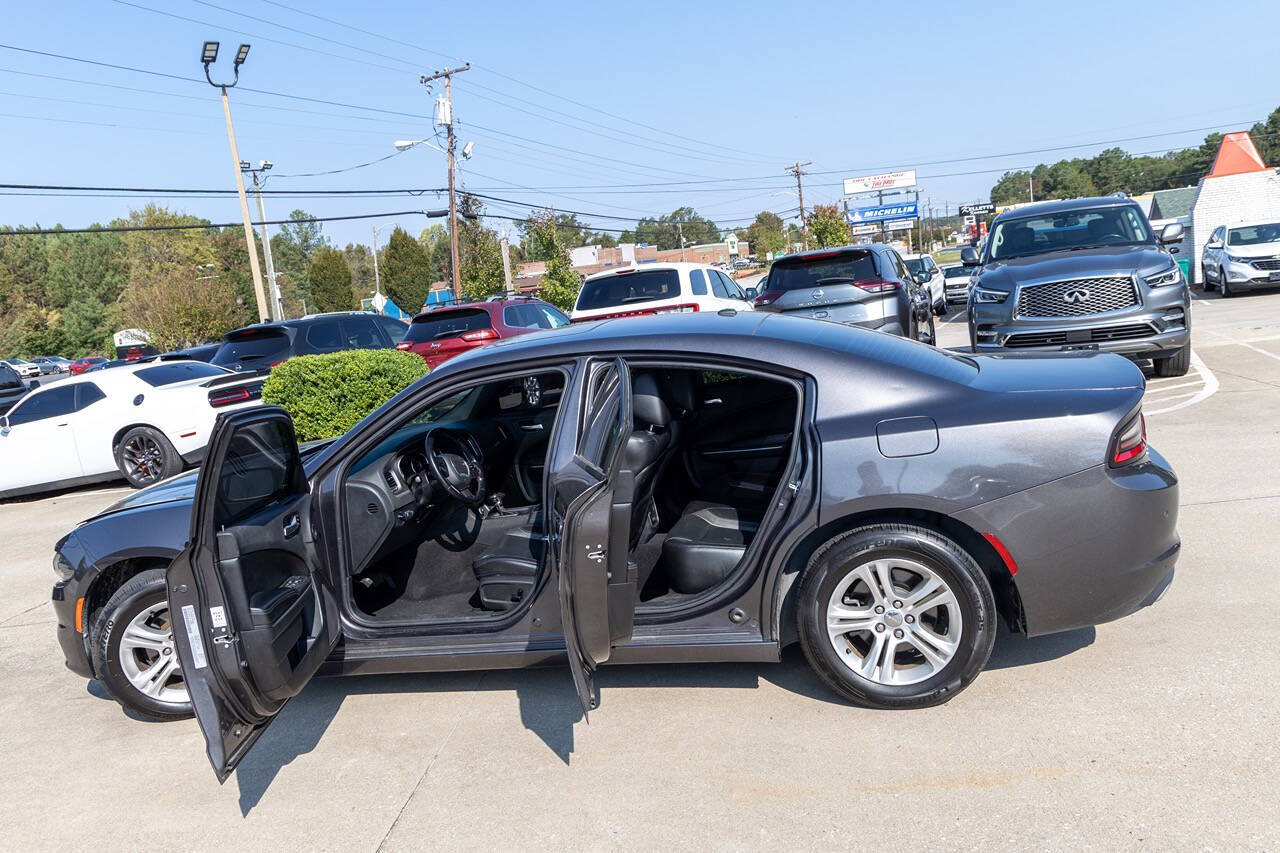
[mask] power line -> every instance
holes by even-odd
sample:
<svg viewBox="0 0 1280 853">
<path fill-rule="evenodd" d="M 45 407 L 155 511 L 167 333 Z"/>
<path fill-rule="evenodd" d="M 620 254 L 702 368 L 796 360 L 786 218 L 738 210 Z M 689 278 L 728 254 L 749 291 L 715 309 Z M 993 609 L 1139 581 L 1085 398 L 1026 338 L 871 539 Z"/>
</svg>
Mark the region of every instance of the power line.
<svg viewBox="0 0 1280 853">
<path fill-rule="evenodd" d="M 198 225 L 130 226 L 113 226 L 70 229 L 60 228 L 52 229 L 6 230 L 0 231 L 0 236 L 32 236 L 86 233 L 111 233 L 198 230 L 233 228 L 243 227 L 242 221 L 233 223 L 214 223 Z M 447 216 L 447 210 L 409 210 L 403 211 L 380 213 L 324 217 L 311 217 L 251 222 L 254 226 L 320 222 L 359 220 L 412 215 L 421 215 L 431 218 L 441 218 Z"/>
</svg>

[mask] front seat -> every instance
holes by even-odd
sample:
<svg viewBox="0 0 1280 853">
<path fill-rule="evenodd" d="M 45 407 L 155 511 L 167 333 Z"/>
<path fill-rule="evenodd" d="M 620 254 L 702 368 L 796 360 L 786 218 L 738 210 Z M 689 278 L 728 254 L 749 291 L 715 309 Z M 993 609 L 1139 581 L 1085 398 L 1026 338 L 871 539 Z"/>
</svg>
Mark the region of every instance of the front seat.
<svg viewBox="0 0 1280 853">
<path fill-rule="evenodd" d="M 717 585 L 737 566 L 758 530 L 760 518 L 726 505 L 695 502 L 689 504 L 680 518 L 667 534 L 662 547 L 662 564 L 672 589 L 681 593 L 698 593 Z"/>
<path fill-rule="evenodd" d="M 623 451 L 622 469 L 631 472 L 634 478 L 634 488 L 632 496 L 632 519 L 630 540 L 633 546 L 652 530 L 650 509 L 655 488 L 664 458 L 672 443 L 672 415 L 660 391 L 658 380 L 652 373 L 636 373 L 632 386 L 632 404 L 634 427 Z"/>
</svg>

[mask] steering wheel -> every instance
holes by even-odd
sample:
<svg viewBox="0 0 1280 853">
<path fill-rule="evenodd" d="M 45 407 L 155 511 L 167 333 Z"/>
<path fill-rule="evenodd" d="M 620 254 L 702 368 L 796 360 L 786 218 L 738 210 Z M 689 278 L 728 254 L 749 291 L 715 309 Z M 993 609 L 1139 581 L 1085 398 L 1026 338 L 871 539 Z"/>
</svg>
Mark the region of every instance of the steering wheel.
<svg viewBox="0 0 1280 853">
<path fill-rule="evenodd" d="M 482 455 L 478 444 L 470 434 L 464 432 L 444 429 L 435 429 L 428 433 L 425 441 L 428 470 L 436 484 L 447 494 L 468 506 L 475 507 L 482 505 L 487 494 Z"/>
</svg>

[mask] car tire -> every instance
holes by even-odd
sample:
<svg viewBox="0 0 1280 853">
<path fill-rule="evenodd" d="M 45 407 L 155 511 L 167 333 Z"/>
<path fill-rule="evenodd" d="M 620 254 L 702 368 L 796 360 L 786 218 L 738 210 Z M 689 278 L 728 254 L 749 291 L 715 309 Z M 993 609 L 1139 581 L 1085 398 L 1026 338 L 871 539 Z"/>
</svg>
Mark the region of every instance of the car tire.
<svg viewBox="0 0 1280 853">
<path fill-rule="evenodd" d="M 883 523 L 858 528 L 828 542 L 812 558 L 802 577 L 797 600 L 797 621 L 804 654 L 819 677 L 838 694 L 859 705 L 879 709 L 913 709 L 943 704 L 970 684 L 984 668 L 993 649 L 997 614 L 992 589 L 980 565 L 951 539 L 923 526 Z M 887 568 L 891 594 L 887 594 L 881 572 Z M 848 632 L 836 633 L 844 625 L 857 626 Z M 912 595 L 924 596 L 912 605 Z"/>
<path fill-rule="evenodd" d="M 134 576 L 113 593 L 105 606 L 98 612 L 91 628 L 90 645 L 94 673 L 120 705 L 135 716 L 154 721 L 180 720 L 191 716 L 192 710 L 177 662 L 177 652 L 171 637 L 172 622 L 168 617 L 167 593 L 164 570 L 152 569 Z"/>
<path fill-rule="evenodd" d="M 948 304 L 945 298 L 935 306 L 935 314 L 938 316 L 945 317 L 948 313 Z"/>
<path fill-rule="evenodd" d="M 175 475 L 182 470 L 183 461 L 166 437 L 156 429 L 144 426 L 131 428 L 122 436 L 115 449 L 115 461 L 122 476 L 135 488 L 143 488 Z"/>
<path fill-rule="evenodd" d="M 1230 285 L 1224 270 L 1220 268 L 1218 272 L 1218 290 L 1220 291 L 1222 298 L 1231 298 L 1236 295 Z"/>
<path fill-rule="evenodd" d="M 1184 376 L 1189 372 L 1190 364 L 1191 346 L 1188 342 L 1173 355 L 1165 358 L 1153 359 L 1153 369 L 1156 376 L 1163 378 Z"/>
</svg>

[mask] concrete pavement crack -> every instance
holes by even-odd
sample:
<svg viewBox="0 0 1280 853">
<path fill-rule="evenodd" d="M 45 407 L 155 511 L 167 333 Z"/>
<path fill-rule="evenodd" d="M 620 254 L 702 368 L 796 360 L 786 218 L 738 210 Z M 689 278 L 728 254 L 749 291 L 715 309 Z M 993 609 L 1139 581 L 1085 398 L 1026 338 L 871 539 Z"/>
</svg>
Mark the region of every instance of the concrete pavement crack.
<svg viewBox="0 0 1280 853">
<path fill-rule="evenodd" d="M 1184 503 L 1179 506 L 1182 508 L 1194 507 L 1237 502 L 1245 502 L 1259 500 L 1270 500 L 1280 498 L 1280 494 L 1271 494 L 1269 495 L 1264 495 L 1222 499 Z"/>
<path fill-rule="evenodd" d="M 375 849 L 375 853 L 382 850 L 408 805 L 412 800 L 449 742 L 466 714 L 459 713 L 448 731 L 429 760 L 426 766 L 381 840 Z M 486 673 L 482 671 L 471 689 L 471 693 L 478 689 L 484 679 Z"/>
<path fill-rule="evenodd" d="M 0 621 L 0 627 L 4 627 L 8 626 L 8 623 L 49 603 L 47 601 L 43 601 Z"/>
</svg>

